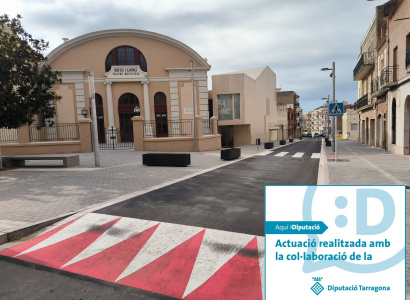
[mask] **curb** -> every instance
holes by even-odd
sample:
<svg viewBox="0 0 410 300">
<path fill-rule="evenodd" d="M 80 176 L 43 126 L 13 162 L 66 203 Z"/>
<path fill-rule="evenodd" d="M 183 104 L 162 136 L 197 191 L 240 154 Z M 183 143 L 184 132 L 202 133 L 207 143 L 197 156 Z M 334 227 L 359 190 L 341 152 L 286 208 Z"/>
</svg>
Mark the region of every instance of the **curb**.
<svg viewBox="0 0 410 300">
<path fill-rule="evenodd" d="M 322 139 L 321 150 L 319 165 L 318 175 L 317 180 L 317 185 L 330 185 L 330 180 L 328 168 L 327 156 L 325 144 L 324 139 Z"/>
</svg>

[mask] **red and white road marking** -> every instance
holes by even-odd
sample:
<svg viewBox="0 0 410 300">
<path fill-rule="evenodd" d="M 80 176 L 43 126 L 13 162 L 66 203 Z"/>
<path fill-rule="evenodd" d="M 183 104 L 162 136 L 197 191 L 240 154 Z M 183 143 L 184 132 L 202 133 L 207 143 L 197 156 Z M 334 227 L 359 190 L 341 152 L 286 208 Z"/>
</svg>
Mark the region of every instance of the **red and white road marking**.
<svg viewBox="0 0 410 300">
<path fill-rule="evenodd" d="M 69 223 L 45 233 L 31 240 L 1 251 L 0 255 L 7 256 L 26 261 L 129 286 L 181 299 L 264 299 L 264 237 L 182 225 L 91 213 Z"/>
</svg>

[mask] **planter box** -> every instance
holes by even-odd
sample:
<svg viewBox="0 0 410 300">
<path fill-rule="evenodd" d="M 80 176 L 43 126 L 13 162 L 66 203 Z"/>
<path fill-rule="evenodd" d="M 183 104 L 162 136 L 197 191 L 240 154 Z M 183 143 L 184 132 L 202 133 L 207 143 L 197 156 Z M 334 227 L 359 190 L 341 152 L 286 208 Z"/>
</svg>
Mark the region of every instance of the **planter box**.
<svg viewBox="0 0 410 300">
<path fill-rule="evenodd" d="M 188 153 L 145 153 L 147 154 L 143 154 L 143 165 L 154 166 L 176 166 L 185 167 L 190 164 L 190 154 Z"/>
<path fill-rule="evenodd" d="M 232 148 L 228 149 L 222 149 L 221 152 L 221 159 L 224 160 L 232 160 L 240 157 L 241 155 L 241 149 L 239 148 Z"/>
<path fill-rule="evenodd" d="M 280 140 L 280 145 L 285 145 L 286 144 L 286 140 Z"/>
<path fill-rule="evenodd" d="M 267 149 L 272 149 L 274 147 L 274 143 L 272 142 L 265 142 L 264 144 L 264 148 Z"/>
<path fill-rule="evenodd" d="M 293 139 L 289 139 L 289 143 L 293 143 Z"/>
</svg>

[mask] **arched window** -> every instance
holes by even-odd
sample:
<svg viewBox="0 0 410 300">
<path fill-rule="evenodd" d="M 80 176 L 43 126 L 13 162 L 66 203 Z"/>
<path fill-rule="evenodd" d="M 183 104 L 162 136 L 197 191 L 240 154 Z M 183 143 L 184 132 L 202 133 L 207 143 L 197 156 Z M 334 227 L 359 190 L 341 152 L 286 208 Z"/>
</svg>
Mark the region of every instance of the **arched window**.
<svg viewBox="0 0 410 300">
<path fill-rule="evenodd" d="M 124 93 L 119 99 L 119 105 L 126 104 L 138 104 L 138 108 L 139 106 L 139 101 L 137 97 L 134 94 L 130 93 Z M 135 108 L 135 105 L 134 106 Z"/>
<path fill-rule="evenodd" d="M 392 106 L 392 144 L 396 144 L 396 101 L 397 100 L 393 99 Z"/>
<path fill-rule="evenodd" d="M 133 47 L 129 46 L 119 46 L 121 47 L 114 48 L 108 55 L 106 59 L 105 66 L 106 72 L 110 71 L 112 66 L 131 65 L 139 65 L 142 71 L 147 72 L 147 63 L 143 54 L 137 49 Z"/>
</svg>

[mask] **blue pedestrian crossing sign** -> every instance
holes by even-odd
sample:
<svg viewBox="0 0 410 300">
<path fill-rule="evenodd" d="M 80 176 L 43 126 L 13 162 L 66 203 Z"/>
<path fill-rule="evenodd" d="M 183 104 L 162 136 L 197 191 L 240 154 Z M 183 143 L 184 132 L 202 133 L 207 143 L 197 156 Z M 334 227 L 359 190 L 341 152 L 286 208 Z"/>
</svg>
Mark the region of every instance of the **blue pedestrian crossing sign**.
<svg viewBox="0 0 410 300">
<path fill-rule="evenodd" d="M 343 116 L 343 110 L 344 112 L 343 103 L 330 103 L 329 106 L 329 116 Z"/>
</svg>

